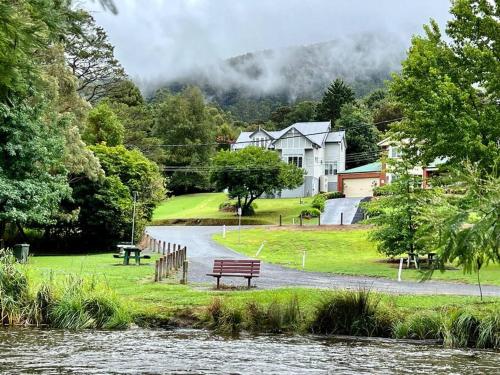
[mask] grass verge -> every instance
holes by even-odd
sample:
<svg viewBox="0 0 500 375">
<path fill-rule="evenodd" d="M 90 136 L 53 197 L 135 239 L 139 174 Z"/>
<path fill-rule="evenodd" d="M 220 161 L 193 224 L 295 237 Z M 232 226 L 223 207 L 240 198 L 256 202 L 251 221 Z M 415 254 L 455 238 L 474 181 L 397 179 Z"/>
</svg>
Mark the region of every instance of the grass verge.
<svg viewBox="0 0 500 375">
<path fill-rule="evenodd" d="M 389 263 L 386 258 L 377 252 L 375 244 L 368 239 L 369 228 L 355 229 L 351 226 L 347 226 L 343 229 L 322 228 L 295 228 L 277 227 L 246 229 L 241 231 L 241 240 L 238 240 L 238 231 L 228 231 L 224 240 L 220 234 L 212 237 L 218 242 L 238 252 L 256 258 L 257 249 L 264 243 L 258 258 L 270 263 L 274 263 L 293 268 L 302 269 L 303 257 L 306 253 L 305 270 L 310 271 L 325 272 L 352 275 L 362 275 L 397 279 L 399 262 Z M 437 271 L 433 273 L 432 279 L 470 283 L 477 284 L 477 276 L 473 274 L 464 274 L 459 268 L 452 268 L 443 272 Z M 500 285 L 500 265 L 491 264 L 481 270 L 480 276 L 482 284 Z M 423 276 L 420 271 L 413 269 L 404 269 L 402 275 L 403 280 L 419 280 Z"/>
<path fill-rule="evenodd" d="M 201 225 L 196 223 L 203 223 L 206 225 L 213 225 L 226 224 L 228 225 L 237 224 L 237 217 L 234 213 L 219 211 L 219 205 L 223 202 L 227 200 L 227 195 L 223 193 L 201 193 L 178 196 L 169 199 L 158 206 L 155 211 L 153 217 L 153 225 L 160 225 L 170 224 Z M 255 211 L 255 215 L 242 218 L 242 224 L 279 224 L 279 215 L 282 215 L 282 223 L 287 224 L 298 223 L 298 217 L 300 213 L 304 208 L 308 208 L 312 200 L 311 196 L 304 198 L 258 199 L 255 202 L 257 207 Z M 318 219 L 303 220 L 305 225 L 312 224 L 316 225 Z"/>
</svg>

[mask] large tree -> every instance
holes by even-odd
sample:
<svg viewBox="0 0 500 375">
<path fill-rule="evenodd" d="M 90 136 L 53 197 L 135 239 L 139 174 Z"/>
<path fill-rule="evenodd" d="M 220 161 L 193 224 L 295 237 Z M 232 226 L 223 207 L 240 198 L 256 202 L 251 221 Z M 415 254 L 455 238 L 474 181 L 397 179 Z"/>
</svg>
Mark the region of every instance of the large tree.
<svg viewBox="0 0 500 375">
<path fill-rule="evenodd" d="M 363 104 L 349 104 L 344 105 L 341 110 L 341 114 L 335 125 L 335 129 L 342 129 L 346 131 L 347 154 L 346 158 L 348 169 L 356 166 L 369 163 L 379 159 L 379 148 L 377 144 L 379 140 L 377 128 L 372 123 L 370 111 Z"/>
<path fill-rule="evenodd" d="M 154 135 L 163 141 L 166 157 L 166 163 L 169 167 L 202 166 L 207 166 L 216 148 L 215 141 L 217 123 L 209 107 L 205 103 L 204 97 L 199 89 L 194 87 L 188 87 L 180 93 L 175 95 L 166 93 L 155 106 L 155 114 Z M 177 193 L 183 193 L 208 189 L 208 179 L 206 175 L 192 170 L 186 171 L 174 172 L 170 179 L 170 189 Z"/>
<path fill-rule="evenodd" d="M 124 139 L 124 128 L 122 123 L 106 102 L 101 102 L 88 113 L 87 125 L 86 126 L 83 134 L 83 138 L 86 143 L 91 145 L 95 144 L 104 143 L 110 146 L 116 146 L 122 144 Z"/>
<path fill-rule="evenodd" d="M 114 56 L 114 48 L 108 40 L 107 35 L 103 28 L 96 25 L 95 21 L 91 15 L 81 9 L 80 11 L 75 12 L 75 23 L 74 32 L 67 35 L 65 42 L 67 61 L 72 73 L 77 77 L 79 84 L 77 90 L 85 99 L 94 104 L 111 93 L 115 89 L 120 90 L 123 88 L 122 83 L 127 78 L 123 68 Z"/>
<path fill-rule="evenodd" d="M 380 196 L 365 205 L 369 217 L 368 222 L 375 225 L 374 230 L 370 232 L 370 237 L 377 242 L 377 247 L 380 252 L 392 257 L 407 253 L 418 253 L 424 250 L 418 232 L 421 225 L 419 218 L 423 207 L 427 204 L 431 192 L 423 189 L 421 177 L 410 173 L 412 165 L 404 159 L 390 165 L 394 179 L 392 183 L 379 188 Z"/>
<path fill-rule="evenodd" d="M 243 215 L 247 215 L 252 213 L 251 205 L 253 201 L 261 196 L 265 193 L 270 194 L 274 194 L 279 192 L 284 189 L 293 189 L 303 183 L 304 171 L 294 165 L 283 162 L 276 152 L 256 147 L 247 147 L 242 150 L 236 152 L 232 151 L 221 151 L 213 158 L 210 178 L 218 191 L 228 189 L 229 197 L 237 200 L 237 205 L 242 208 Z"/>
<path fill-rule="evenodd" d="M 500 97 L 500 50 L 498 45 L 500 30 L 498 2 L 483 0 L 456 0 L 452 2 L 451 13 L 453 18 L 448 22 L 444 38 L 435 20 L 425 27 L 425 35 L 414 37 L 407 58 L 403 63 L 401 73 L 395 76 L 390 89 L 403 108 L 405 119 L 395 129 L 399 138 L 415 139 L 413 154 L 419 163 L 428 164 L 438 157 L 447 158 L 449 164 L 459 165 L 467 160 L 480 165 L 483 170 L 490 171 L 498 162 L 500 155 L 500 113 L 499 109 Z"/>
<path fill-rule="evenodd" d="M 6 223 L 16 224 L 21 229 L 24 224 L 45 224 L 51 221 L 53 213 L 57 210 L 60 200 L 70 194 L 66 178 L 67 172 L 63 161 L 66 124 L 54 115 L 50 96 L 43 92 L 47 85 L 47 78 L 43 73 L 43 57 L 41 53 L 62 37 L 70 25 L 71 13 L 66 2 L 46 0 L 34 2 L 24 1 L 0 2 L 0 93 L 0 237 Z"/>
<path fill-rule="evenodd" d="M 320 121 L 331 121 L 333 125 L 340 116 L 341 108 L 345 104 L 354 102 L 355 98 L 354 91 L 340 79 L 338 78 L 332 82 L 323 96 L 321 101 L 316 108 L 317 118 Z"/>
</svg>

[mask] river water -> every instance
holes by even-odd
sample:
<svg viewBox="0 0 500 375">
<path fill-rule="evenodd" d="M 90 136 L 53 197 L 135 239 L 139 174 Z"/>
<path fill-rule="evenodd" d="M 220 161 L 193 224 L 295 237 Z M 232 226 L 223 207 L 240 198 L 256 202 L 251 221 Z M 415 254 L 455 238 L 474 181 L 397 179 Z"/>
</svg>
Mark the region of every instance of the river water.
<svg viewBox="0 0 500 375">
<path fill-rule="evenodd" d="M 500 353 L 488 351 L 444 349 L 436 346 L 389 340 L 365 340 L 342 338 L 328 339 L 311 336 L 256 336 L 244 335 L 237 338 L 222 337 L 206 331 L 181 329 L 171 331 L 136 328 L 123 331 L 87 331 L 73 332 L 54 330 L 20 329 L 0 329 L 0 374 L 225 374 L 385 374 L 389 373 L 426 374 L 500 374 Z"/>
</svg>

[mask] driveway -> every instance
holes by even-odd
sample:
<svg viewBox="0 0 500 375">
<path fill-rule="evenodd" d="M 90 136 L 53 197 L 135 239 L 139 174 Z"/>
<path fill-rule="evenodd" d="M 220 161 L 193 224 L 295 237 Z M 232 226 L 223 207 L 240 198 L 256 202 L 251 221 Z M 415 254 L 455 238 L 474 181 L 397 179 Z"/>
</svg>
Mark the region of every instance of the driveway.
<svg viewBox="0 0 500 375">
<path fill-rule="evenodd" d="M 351 224 L 357 211 L 359 204 L 363 198 L 339 198 L 335 199 L 330 199 L 326 201 L 325 205 L 325 209 L 321 216 L 321 224 L 341 224 L 341 214 L 343 214 L 343 224 Z"/>
<path fill-rule="evenodd" d="M 385 292 L 407 294 L 439 294 L 462 295 L 478 295 L 478 289 L 475 285 L 452 283 L 430 281 L 422 283 L 414 282 L 398 282 L 394 280 L 372 277 L 348 276 L 314 272 L 308 272 L 287 268 L 277 265 L 262 263 L 261 278 L 253 279 L 252 283 L 261 289 L 298 286 L 305 287 L 355 289 L 363 287 Z M 189 263 L 189 281 L 193 282 L 214 284 L 214 278 L 206 275 L 211 269 L 214 259 L 223 258 L 248 258 L 229 249 L 217 243 L 211 239 L 212 234 L 221 232 L 221 227 L 217 226 L 152 226 L 147 228 L 147 233 L 159 240 L 187 246 L 187 252 Z M 500 296 L 500 287 L 490 286 L 483 286 L 483 296 Z M 224 284 L 245 286 L 246 281 L 238 278 L 222 278 Z M 228 230 L 238 230 L 234 227 L 228 227 Z"/>
</svg>

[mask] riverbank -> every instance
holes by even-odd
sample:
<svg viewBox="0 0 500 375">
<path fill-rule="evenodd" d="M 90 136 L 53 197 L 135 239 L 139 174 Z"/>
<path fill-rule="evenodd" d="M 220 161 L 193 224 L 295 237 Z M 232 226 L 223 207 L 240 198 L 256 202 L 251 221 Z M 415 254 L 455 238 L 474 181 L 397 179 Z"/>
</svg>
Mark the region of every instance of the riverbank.
<svg viewBox="0 0 500 375">
<path fill-rule="evenodd" d="M 323 330 L 314 325 L 320 311 L 325 311 L 325 301 L 335 302 L 327 310 L 338 314 L 339 298 L 355 298 L 356 293 L 306 288 L 288 288 L 261 290 L 232 289 L 214 290 L 211 285 L 201 284 L 179 285 L 176 276 L 159 283 L 153 282 L 153 260 L 140 266 L 122 266 L 109 254 L 97 254 L 85 256 L 32 256 L 28 265 L 15 265 L 26 276 L 29 288 L 25 295 L 37 297 L 42 286 L 51 283 L 57 286 L 53 301 L 67 301 L 59 304 L 66 307 L 67 316 L 72 317 L 100 311 L 106 313 L 106 323 L 114 322 L 118 316 L 122 325 L 115 324 L 117 328 L 133 323 L 143 326 L 178 327 L 205 327 L 219 331 L 235 333 L 244 330 L 255 332 L 287 332 L 300 333 L 315 332 L 323 334 L 356 334 L 366 336 L 405 337 L 444 340 L 446 345 L 459 346 L 460 340 L 446 340 L 445 332 L 452 332 L 458 323 L 461 327 L 457 332 L 463 332 L 464 327 L 473 326 L 473 338 L 488 328 L 493 333 L 488 337 L 500 337 L 500 298 L 487 298 L 482 302 L 476 297 L 430 295 L 426 296 L 395 295 L 370 293 L 368 315 L 362 315 L 357 321 L 376 325 L 368 326 L 357 332 L 353 330 L 360 323 L 351 323 L 348 330 L 329 329 Z M 85 309 L 94 292 L 111 298 L 118 310 L 101 309 L 97 310 Z M 83 285 L 89 285 L 91 293 L 74 293 L 78 298 L 61 298 L 71 285 L 74 290 Z M 87 324 L 80 324 L 75 328 L 93 327 L 96 319 L 92 316 Z M 340 320 L 334 315 L 320 320 L 331 321 Z M 475 347 L 477 339 L 467 341 L 466 345 Z M 109 306 L 104 298 L 97 306 Z M 112 324 L 102 324 L 99 326 L 112 328 Z M 74 284 L 68 284 L 68 280 L 77 280 Z"/>
</svg>

